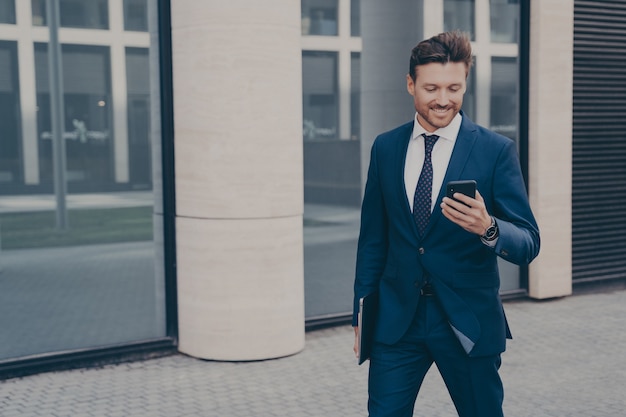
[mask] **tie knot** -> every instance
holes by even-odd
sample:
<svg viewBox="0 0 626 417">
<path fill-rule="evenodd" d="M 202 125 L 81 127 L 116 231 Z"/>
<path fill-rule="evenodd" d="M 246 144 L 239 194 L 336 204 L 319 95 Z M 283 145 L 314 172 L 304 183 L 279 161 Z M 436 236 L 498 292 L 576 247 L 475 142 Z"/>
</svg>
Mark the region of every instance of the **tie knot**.
<svg viewBox="0 0 626 417">
<path fill-rule="evenodd" d="M 425 140 L 425 148 L 427 153 L 433 152 L 432 151 L 434 145 L 439 138 L 439 136 L 437 135 L 428 135 L 424 134 L 423 136 Z"/>
</svg>

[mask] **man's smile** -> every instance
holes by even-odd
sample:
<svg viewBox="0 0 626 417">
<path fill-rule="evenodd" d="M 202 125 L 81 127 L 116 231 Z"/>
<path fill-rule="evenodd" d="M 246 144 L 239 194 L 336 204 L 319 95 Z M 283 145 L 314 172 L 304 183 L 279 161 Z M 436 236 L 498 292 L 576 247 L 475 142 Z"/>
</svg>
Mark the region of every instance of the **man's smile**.
<svg viewBox="0 0 626 417">
<path fill-rule="evenodd" d="M 431 108 L 431 110 L 437 113 L 442 113 L 442 114 L 447 112 L 452 109 L 450 108 Z"/>
</svg>

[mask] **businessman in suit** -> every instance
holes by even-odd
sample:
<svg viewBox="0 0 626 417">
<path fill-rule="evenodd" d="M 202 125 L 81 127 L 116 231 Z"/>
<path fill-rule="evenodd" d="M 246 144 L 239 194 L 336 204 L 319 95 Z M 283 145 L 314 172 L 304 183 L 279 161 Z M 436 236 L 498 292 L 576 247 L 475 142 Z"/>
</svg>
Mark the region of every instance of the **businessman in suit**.
<svg viewBox="0 0 626 417">
<path fill-rule="evenodd" d="M 464 33 L 448 31 L 421 42 L 412 50 L 406 88 L 415 101 L 415 120 L 378 136 L 373 145 L 362 207 L 354 289 L 353 325 L 357 331 L 358 299 L 378 290 L 379 306 L 369 367 L 368 408 L 370 417 L 410 417 L 422 382 L 433 361 L 441 374 L 460 417 L 502 417 L 503 386 L 498 372 L 506 339 L 511 337 L 499 294 L 498 256 L 517 265 L 529 264 L 538 254 L 540 243 L 538 227 L 530 207 L 514 141 L 475 124 L 460 110 L 472 61 L 470 41 Z M 445 197 L 445 184 L 454 180 L 476 180 L 475 199 L 456 192 L 453 199 Z"/>
</svg>

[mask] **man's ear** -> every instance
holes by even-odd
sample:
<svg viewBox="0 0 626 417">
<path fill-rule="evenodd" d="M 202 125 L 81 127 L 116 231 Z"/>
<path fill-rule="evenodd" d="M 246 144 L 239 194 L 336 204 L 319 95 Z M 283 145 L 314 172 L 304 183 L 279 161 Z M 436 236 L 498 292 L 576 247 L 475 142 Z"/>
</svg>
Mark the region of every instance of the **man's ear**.
<svg viewBox="0 0 626 417">
<path fill-rule="evenodd" d="M 413 96 L 414 94 L 414 90 L 415 86 L 413 85 L 415 84 L 410 74 L 407 74 L 406 78 L 407 80 L 407 90 L 409 93 L 409 94 Z"/>
</svg>

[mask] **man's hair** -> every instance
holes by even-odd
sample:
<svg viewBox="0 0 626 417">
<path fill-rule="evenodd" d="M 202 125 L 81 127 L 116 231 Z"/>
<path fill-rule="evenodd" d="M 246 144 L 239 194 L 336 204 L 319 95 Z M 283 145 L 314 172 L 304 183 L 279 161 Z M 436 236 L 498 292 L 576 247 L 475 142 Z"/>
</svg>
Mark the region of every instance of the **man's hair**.
<svg viewBox="0 0 626 417">
<path fill-rule="evenodd" d="M 409 73 L 414 82 L 416 79 L 416 66 L 423 65 L 434 62 L 445 64 L 449 62 L 458 63 L 465 63 L 466 67 L 466 75 L 468 74 L 473 62 L 470 40 L 467 34 L 457 30 L 456 31 L 441 33 L 423 41 L 413 48 L 410 59 L 410 66 Z"/>
</svg>

